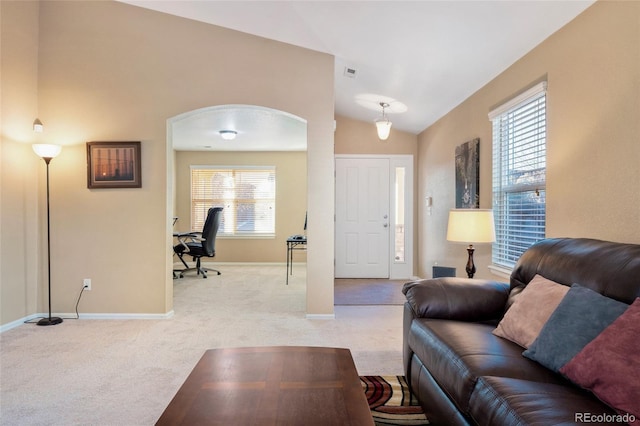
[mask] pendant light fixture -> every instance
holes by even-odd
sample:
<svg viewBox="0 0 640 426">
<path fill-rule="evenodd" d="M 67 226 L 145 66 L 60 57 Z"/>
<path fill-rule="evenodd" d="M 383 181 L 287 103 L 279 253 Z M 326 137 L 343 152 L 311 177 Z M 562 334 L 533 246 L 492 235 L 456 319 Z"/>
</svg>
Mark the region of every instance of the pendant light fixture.
<svg viewBox="0 0 640 426">
<path fill-rule="evenodd" d="M 385 141 L 389 136 L 392 123 L 385 114 L 385 108 L 389 108 L 389 104 L 385 102 L 379 102 L 379 104 L 382 108 L 382 117 L 375 120 L 378 136 L 380 140 Z"/>
<path fill-rule="evenodd" d="M 231 130 L 221 130 L 220 129 L 219 134 L 224 140 L 233 140 L 235 139 L 237 135 L 237 131 Z"/>
</svg>

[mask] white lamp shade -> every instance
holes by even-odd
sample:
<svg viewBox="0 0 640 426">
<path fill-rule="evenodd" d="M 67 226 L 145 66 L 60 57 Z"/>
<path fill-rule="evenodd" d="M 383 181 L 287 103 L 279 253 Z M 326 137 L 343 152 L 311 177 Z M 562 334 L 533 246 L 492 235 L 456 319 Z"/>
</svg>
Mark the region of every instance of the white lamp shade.
<svg viewBox="0 0 640 426">
<path fill-rule="evenodd" d="M 383 118 L 375 121 L 375 122 L 377 129 L 378 136 L 380 140 L 385 140 L 389 137 L 390 131 L 392 124 L 388 119 L 384 118 Z"/>
<path fill-rule="evenodd" d="M 60 153 L 62 148 L 60 145 L 48 144 L 33 144 L 32 147 L 34 151 L 39 157 L 44 158 L 55 158 Z"/>
<path fill-rule="evenodd" d="M 454 209 L 449 212 L 449 217 L 447 235 L 447 240 L 453 242 L 460 242 L 469 244 L 480 243 L 490 243 L 495 241 L 495 228 L 493 210 L 473 209 Z"/>
</svg>

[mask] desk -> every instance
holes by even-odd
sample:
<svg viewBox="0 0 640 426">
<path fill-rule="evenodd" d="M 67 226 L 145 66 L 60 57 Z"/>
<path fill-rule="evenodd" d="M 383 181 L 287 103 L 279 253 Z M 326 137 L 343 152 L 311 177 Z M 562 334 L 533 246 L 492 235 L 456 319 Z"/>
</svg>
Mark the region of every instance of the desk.
<svg viewBox="0 0 640 426">
<path fill-rule="evenodd" d="M 225 425 L 265 425 L 374 426 L 374 422 L 349 349 L 317 347 L 245 347 L 207 350 L 163 413 L 155 425 L 162 426 L 218 424 Z"/>
<path fill-rule="evenodd" d="M 306 250 L 307 240 L 306 236 L 302 236 L 301 238 L 295 238 L 292 236 L 287 239 L 287 261 L 286 282 L 288 286 L 288 278 L 291 273 L 292 276 L 293 262 L 293 252 L 296 250 Z"/>
</svg>

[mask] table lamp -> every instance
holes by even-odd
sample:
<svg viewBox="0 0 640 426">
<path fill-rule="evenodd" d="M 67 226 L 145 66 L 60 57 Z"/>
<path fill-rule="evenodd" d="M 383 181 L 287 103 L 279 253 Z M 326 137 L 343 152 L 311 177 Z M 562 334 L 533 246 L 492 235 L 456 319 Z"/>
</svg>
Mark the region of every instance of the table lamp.
<svg viewBox="0 0 640 426">
<path fill-rule="evenodd" d="M 493 210 L 471 209 L 451 209 L 449 215 L 447 237 L 447 241 L 456 242 L 467 243 L 468 259 L 466 266 L 466 271 L 469 278 L 472 278 L 476 271 L 473 259 L 474 248 L 473 243 L 491 243 L 495 241 L 495 230 Z"/>
</svg>

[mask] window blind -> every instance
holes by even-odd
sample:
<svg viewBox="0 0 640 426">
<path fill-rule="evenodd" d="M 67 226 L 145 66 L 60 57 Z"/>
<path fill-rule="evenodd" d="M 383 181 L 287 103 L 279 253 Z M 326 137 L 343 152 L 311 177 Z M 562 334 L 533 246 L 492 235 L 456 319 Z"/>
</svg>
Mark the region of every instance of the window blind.
<svg viewBox="0 0 640 426">
<path fill-rule="evenodd" d="M 216 206 L 224 207 L 219 231 L 219 235 L 236 236 L 270 236 L 275 234 L 275 213 L 276 171 L 274 166 L 253 167 L 249 166 L 191 166 L 191 231 L 201 231 L 209 208 Z"/>
<path fill-rule="evenodd" d="M 517 102 L 507 102 L 509 108 L 501 107 L 489 114 L 493 124 L 493 202 L 496 231 L 496 241 L 493 246 L 492 255 L 493 264 L 500 267 L 512 268 L 522 253 L 534 243 L 545 238 L 546 216 L 546 84 L 540 84 L 517 98 Z"/>
</svg>

